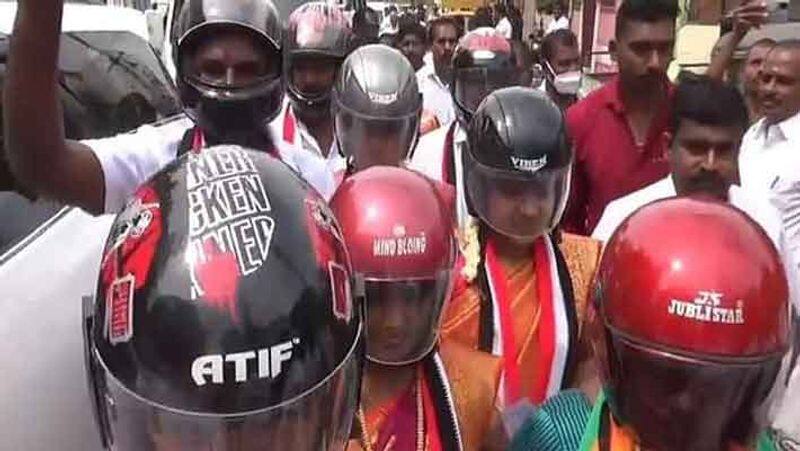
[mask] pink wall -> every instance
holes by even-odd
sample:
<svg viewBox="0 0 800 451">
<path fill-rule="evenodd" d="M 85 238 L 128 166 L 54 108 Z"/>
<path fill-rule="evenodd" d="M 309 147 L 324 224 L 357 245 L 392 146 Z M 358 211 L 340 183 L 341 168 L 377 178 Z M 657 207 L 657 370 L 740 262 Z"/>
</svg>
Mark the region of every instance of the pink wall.
<svg viewBox="0 0 800 451">
<path fill-rule="evenodd" d="M 604 52 L 608 51 L 608 44 L 613 39 L 614 35 L 615 20 L 616 10 L 621 0 L 598 0 L 595 23 L 593 52 Z M 592 72 L 616 72 L 616 64 L 612 61 L 608 55 L 594 55 L 592 63 Z"/>
</svg>

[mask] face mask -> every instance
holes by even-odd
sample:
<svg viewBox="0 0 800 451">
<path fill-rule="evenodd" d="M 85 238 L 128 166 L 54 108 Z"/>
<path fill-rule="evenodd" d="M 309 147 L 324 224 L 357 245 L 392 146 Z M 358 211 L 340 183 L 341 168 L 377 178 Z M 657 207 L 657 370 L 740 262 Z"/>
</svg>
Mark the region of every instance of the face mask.
<svg viewBox="0 0 800 451">
<path fill-rule="evenodd" d="M 576 96 L 580 87 L 582 78 L 582 74 L 580 70 L 569 71 L 561 74 L 556 75 L 551 66 L 547 62 L 547 66 L 552 78 L 551 83 L 556 92 L 562 95 Z"/>
</svg>

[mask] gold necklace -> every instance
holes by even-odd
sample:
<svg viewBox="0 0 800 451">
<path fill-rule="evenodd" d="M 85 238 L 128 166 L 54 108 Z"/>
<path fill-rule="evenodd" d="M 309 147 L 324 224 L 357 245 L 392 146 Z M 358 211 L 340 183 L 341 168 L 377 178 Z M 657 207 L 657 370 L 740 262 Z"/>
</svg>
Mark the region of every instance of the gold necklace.
<svg viewBox="0 0 800 451">
<path fill-rule="evenodd" d="M 419 374 L 415 385 L 416 409 L 416 451 L 424 451 L 425 447 L 424 409 L 421 379 L 421 374 Z M 357 415 L 360 428 L 362 445 L 365 451 L 373 451 L 372 444 L 372 439 L 369 434 L 366 419 L 362 405 L 359 405 Z M 383 451 L 390 451 L 394 441 L 390 441 Z M 376 433 L 376 440 L 378 430 Z"/>
</svg>

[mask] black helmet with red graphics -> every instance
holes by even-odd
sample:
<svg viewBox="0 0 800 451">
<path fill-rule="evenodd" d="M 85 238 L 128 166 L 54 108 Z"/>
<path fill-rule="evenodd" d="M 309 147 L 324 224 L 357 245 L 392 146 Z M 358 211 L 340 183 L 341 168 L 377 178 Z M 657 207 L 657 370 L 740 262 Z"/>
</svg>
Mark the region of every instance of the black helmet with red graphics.
<svg viewBox="0 0 800 451">
<path fill-rule="evenodd" d="M 173 30 L 175 52 L 174 57 L 177 70 L 176 82 L 186 113 L 195 120 L 205 133 L 224 143 L 243 142 L 229 137 L 245 135 L 255 130 L 266 129 L 267 124 L 279 114 L 282 105 L 284 88 L 282 74 L 282 19 L 272 0 L 184 0 L 176 14 Z M 237 37 L 227 48 L 243 48 L 243 43 L 251 43 L 259 59 L 228 67 L 214 59 L 198 58 L 198 51 L 203 48 L 216 46 L 209 54 L 222 54 L 221 37 L 233 35 Z M 229 49 L 224 56 L 229 59 L 231 53 Z"/>
<path fill-rule="evenodd" d="M 342 449 L 346 443 L 357 404 L 362 356 L 362 315 L 351 294 L 350 265 L 338 224 L 322 198 L 283 163 L 263 153 L 232 146 L 220 146 L 182 157 L 142 186 L 116 219 L 104 252 L 94 305 L 86 306 L 87 368 L 100 428 L 107 447 L 117 450 L 200 449 L 241 450 L 278 448 L 297 450 Z"/>
<path fill-rule="evenodd" d="M 493 28 L 484 27 L 473 30 L 461 38 L 453 54 L 453 81 L 450 85 L 451 93 L 456 109 L 457 119 L 465 129 L 480 102 L 489 94 L 500 88 L 518 85 L 520 79 L 514 54 L 508 40 Z"/>
<path fill-rule="evenodd" d="M 355 44 L 354 35 L 345 15 L 337 6 L 324 2 L 309 2 L 297 8 L 289 17 L 287 34 L 284 46 L 284 67 L 288 98 L 294 110 L 304 116 L 321 116 L 329 113 L 331 92 L 337 70 Z"/>
</svg>

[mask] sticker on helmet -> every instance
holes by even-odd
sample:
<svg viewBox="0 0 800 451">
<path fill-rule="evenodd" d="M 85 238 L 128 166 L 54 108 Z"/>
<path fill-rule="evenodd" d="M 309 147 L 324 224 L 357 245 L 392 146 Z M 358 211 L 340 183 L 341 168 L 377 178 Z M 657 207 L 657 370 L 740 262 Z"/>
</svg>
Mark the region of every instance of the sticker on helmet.
<svg viewBox="0 0 800 451">
<path fill-rule="evenodd" d="M 376 93 L 371 91 L 367 93 L 369 97 L 372 102 L 383 105 L 387 105 L 397 101 L 398 97 L 398 93 L 397 92 L 386 94 Z"/>
<path fill-rule="evenodd" d="M 722 306 L 723 294 L 715 291 L 699 291 L 697 296 L 691 301 L 685 301 L 677 299 L 672 299 L 667 307 L 668 314 L 685 318 L 700 322 L 705 322 L 723 324 L 739 325 L 745 323 L 743 304 L 741 300 L 737 301 L 734 307 L 728 307 Z"/>
<path fill-rule="evenodd" d="M 267 215 L 271 210 L 271 205 L 259 174 L 252 159 L 243 150 L 236 148 L 222 148 L 191 156 L 187 168 L 187 182 L 189 217 L 189 237 L 190 261 L 194 264 L 208 261 L 209 240 L 220 253 L 234 256 L 239 271 L 229 271 L 228 277 L 248 276 L 260 268 L 267 258 L 275 224 L 274 220 Z M 192 285 L 192 299 L 205 296 L 206 290 L 201 284 L 193 266 Z"/>
<path fill-rule="evenodd" d="M 208 382 L 209 375 L 213 384 L 225 384 L 225 374 L 224 367 L 226 362 L 232 365 L 234 373 L 234 382 L 239 383 L 246 382 L 255 375 L 257 379 L 276 378 L 283 372 L 283 364 L 291 360 L 293 356 L 293 349 L 302 343 L 300 339 L 296 337 L 266 348 L 226 354 L 211 354 L 198 357 L 191 364 L 191 376 L 196 386 L 204 386 Z M 256 362 L 257 373 L 249 370 L 251 360 Z"/>
<path fill-rule="evenodd" d="M 402 225 L 395 225 L 392 230 L 393 237 L 378 237 L 373 240 L 373 256 L 378 257 L 392 257 L 416 255 L 423 255 L 426 250 L 427 244 L 424 232 L 416 236 L 406 236 L 406 228 Z"/>
<path fill-rule="evenodd" d="M 133 320 L 133 300 L 134 296 L 135 278 L 131 273 L 125 276 L 117 279 L 109 286 L 106 298 L 106 303 L 105 334 L 112 345 L 127 342 L 132 338 L 133 332 L 132 328 Z"/>
<path fill-rule="evenodd" d="M 116 250 L 120 248 L 129 240 L 135 240 L 142 237 L 154 221 L 154 212 L 160 208 L 159 202 L 145 202 L 139 195 L 146 197 L 155 196 L 149 192 L 152 190 L 145 186 L 129 203 L 117 219 L 111 232 L 111 244 L 106 252 L 104 256 L 103 262 Z"/>
<path fill-rule="evenodd" d="M 324 230 L 330 233 L 339 241 L 343 243 L 344 241 L 340 230 L 329 207 L 322 201 L 318 199 L 312 200 L 308 199 L 306 203 L 310 216 L 314 219 L 315 223 L 321 227 Z"/>
<path fill-rule="evenodd" d="M 333 310 L 335 317 L 349 323 L 352 318 L 352 298 L 347 271 L 345 267 L 330 260 L 328 266 L 330 279 L 333 304 Z"/>
<path fill-rule="evenodd" d="M 547 165 L 547 155 L 544 155 L 539 158 L 533 159 L 524 159 L 512 156 L 510 157 L 513 167 L 518 170 L 527 172 L 534 173 L 538 171 Z"/>
</svg>

